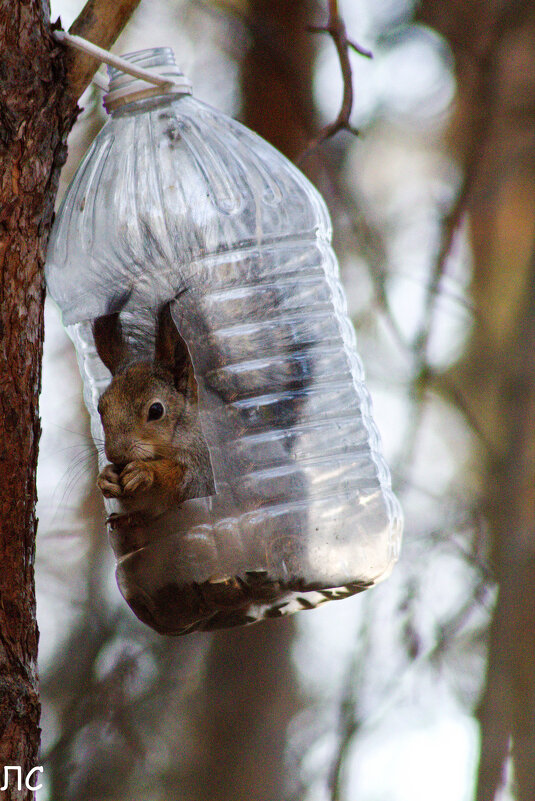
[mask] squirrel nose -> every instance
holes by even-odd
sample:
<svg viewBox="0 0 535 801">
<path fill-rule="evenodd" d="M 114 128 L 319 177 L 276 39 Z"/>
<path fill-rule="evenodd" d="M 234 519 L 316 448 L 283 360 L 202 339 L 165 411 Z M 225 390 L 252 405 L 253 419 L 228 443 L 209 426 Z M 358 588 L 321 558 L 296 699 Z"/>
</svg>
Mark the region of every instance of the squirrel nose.
<svg viewBox="0 0 535 801">
<path fill-rule="evenodd" d="M 127 438 L 120 438 L 118 439 L 114 439 L 112 443 L 106 442 L 105 449 L 106 456 L 109 462 L 118 466 L 124 465 L 129 461 L 128 454 L 131 443 Z"/>
</svg>

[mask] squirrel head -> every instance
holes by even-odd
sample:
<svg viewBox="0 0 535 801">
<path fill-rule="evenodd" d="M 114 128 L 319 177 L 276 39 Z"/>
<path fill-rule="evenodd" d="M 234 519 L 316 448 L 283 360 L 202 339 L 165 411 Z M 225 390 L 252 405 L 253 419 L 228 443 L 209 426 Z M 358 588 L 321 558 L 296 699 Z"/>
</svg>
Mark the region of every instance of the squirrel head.
<svg viewBox="0 0 535 801">
<path fill-rule="evenodd" d="M 93 325 L 94 340 L 99 357 L 112 374 L 111 382 L 100 398 L 98 408 L 104 430 L 106 456 L 111 463 L 122 466 L 136 459 L 173 458 L 176 454 L 180 434 L 185 435 L 197 426 L 197 389 L 189 352 L 171 317 L 170 304 L 166 303 L 160 309 L 157 320 L 155 341 L 154 362 L 136 356 L 124 337 L 118 312 L 97 318 Z"/>
</svg>

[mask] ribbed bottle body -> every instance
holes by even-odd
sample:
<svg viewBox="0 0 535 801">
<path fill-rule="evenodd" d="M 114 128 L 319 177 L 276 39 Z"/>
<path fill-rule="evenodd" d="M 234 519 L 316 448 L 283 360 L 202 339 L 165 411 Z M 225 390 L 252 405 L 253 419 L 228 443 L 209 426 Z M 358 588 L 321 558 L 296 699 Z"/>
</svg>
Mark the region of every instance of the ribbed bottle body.
<svg viewBox="0 0 535 801">
<path fill-rule="evenodd" d="M 165 633 L 246 623 L 264 615 L 278 615 L 363 589 L 388 574 L 397 556 L 401 531 L 401 515 L 383 458 L 332 248 L 329 217 L 320 196 L 300 172 L 273 148 L 244 127 L 188 96 L 129 104 L 110 118 L 80 167 L 58 215 L 48 256 L 47 281 L 77 348 L 94 438 L 104 438 L 95 403 L 110 377 L 96 354 L 90 323 L 122 297 L 124 322 L 149 327 L 162 303 L 170 301 L 173 319 L 189 348 L 199 390 L 199 412 L 212 463 L 216 492 L 208 498 L 195 498 L 147 523 L 111 533 L 118 560 L 117 576 L 121 590 L 140 618 Z"/>
</svg>

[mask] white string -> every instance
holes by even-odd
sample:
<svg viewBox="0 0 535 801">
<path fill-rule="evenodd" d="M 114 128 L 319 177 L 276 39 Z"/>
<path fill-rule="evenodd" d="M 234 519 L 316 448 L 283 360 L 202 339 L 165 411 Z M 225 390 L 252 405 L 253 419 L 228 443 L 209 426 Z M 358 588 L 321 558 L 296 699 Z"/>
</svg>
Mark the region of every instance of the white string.
<svg viewBox="0 0 535 801">
<path fill-rule="evenodd" d="M 72 35 L 64 31 L 53 31 L 53 35 L 57 42 L 69 45 L 125 73 L 127 73 L 148 83 L 157 85 L 163 88 L 171 88 L 174 84 L 174 82 L 150 71 L 137 66 L 95 45 L 79 36 Z M 93 80 L 100 88 L 104 88 L 99 80 Z"/>
</svg>

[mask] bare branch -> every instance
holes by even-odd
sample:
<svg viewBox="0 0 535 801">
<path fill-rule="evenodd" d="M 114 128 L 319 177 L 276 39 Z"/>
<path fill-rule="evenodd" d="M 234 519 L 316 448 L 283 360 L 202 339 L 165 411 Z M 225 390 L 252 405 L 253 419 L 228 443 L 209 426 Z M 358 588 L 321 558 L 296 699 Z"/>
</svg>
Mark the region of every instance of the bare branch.
<svg viewBox="0 0 535 801">
<path fill-rule="evenodd" d="M 330 35 L 336 48 L 343 80 L 343 95 L 340 110 L 335 120 L 322 128 L 309 144 L 298 160 L 298 164 L 323 142 L 341 130 L 346 130 L 358 137 L 359 131 L 351 125 L 350 120 L 354 100 L 352 71 L 349 53 L 350 49 L 367 58 L 373 58 L 372 53 L 348 38 L 345 24 L 339 13 L 338 0 L 328 0 L 329 12 L 329 18 L 326 26 L 308 26 L 308 30 L 314 33 L 326 33 Z"/>
<path fill-rule="evenodd" d="M 370 647 L 371 623 L 371 615 L 364 614 L 357 631 L 356 644 L 352 652 L 342 686 L 338 710 L 337 745 L 330 768 L 328 784 L 329 794 L 329 801 L 342 801 L 344 786 L 344 773 L 351 747 L 360 730 L 365 723 L 362 714 L 360 699 L 366 678 L 365 674 L 366 664 L 363 656 Z M 370 610 L 370 602 L 368 598 L 368 610 Z"/>
<path fill-rule="evenodd" d="M 399 326 L 392 310 L 386 287 L 388 258 L 386 244 L 382 233 L 367 211 L 364 198 L 354 198 L 355 186 L 350 192 L 345 184 L 342 175 L 329 160 L 322 164 L 323 172 L 332 202 L 336 204 L 333 216 L 337 218 L 346 218 L 352 241 L 352 246 L 357 253 L 361 254 L 366 264 L 373 287 L 376 306 L 383 315 L 386 323 L 398 347 L 404 351 L 408 351 L 410 346 Z"/>
<path fill-rule="evenodd" d="M 88 0 L 82 11 L 69 29 L 69 33 L 80 36 L 105 49 L 109 49 L 123 29 L 134 11 L 139 4 L 140 0 Z M 72 98 L 77 100 L 88 85 L 100 65 L 98 60 L 70 48 L 66 56 L 67 74 L 67 91 Z"/>
<path fill-rule="evenodd" d="M 464 161 L 464 170 L 463 179 L 451 207 L 443 216 L 440 228 L 440 241 L 436 257 L 432 267 L 421 323 L 414 340 L 414 350 L 420 353 L 420 363 L 417 370 L 417 377 L 426 361 L 435 304 L 456 235 L 468 209 L 479 174 L 491 128 L 496 116 L 498 99 L 497 93 L 496 66 L 500 45 L 510 28 L 518 24 L 517 13 L 519 4 L 524 14 L 526 3 L 506 2 L 502 10 L 497 13 L 489 31 L 483 31 L 480 36 L 480 41 L 475 41 L 471 57 L 474 63 L 474 73 L 473 84 L 470 88 L 471 104 L 475 112 L 470 131 Z"/>
<path fill-rule="evenodd" d="M 394 470 L 404 474 L 413 457 L 428 389 L 436 377 L 429 365 L 429 344 L 433 330 L 437 300 L 442 296 L 442 283 L 455 239 L 469 208 L 479 176 L 491 130 L 498 111 L 498 102 L 496 72 L 499 47 L 509 29 L 518 24 L 517 14 L 519 5 L 524 5 L 518 0 L 509 0 L 496 15 L 489 30 L 482 30 L 478 38 L 474 39 L 470 53 L 463 51 L 463 58 L 469 57 L 473 65 L 472 83 L 469 87 L 471 106 L 475 111 L 468 133 L 466 149 L 463 160 L 463 176 L 455 198 L 447 212 L 442 215 L 439 232 L 440 239 L 435 259 L 432 263 L 420 322 L 412 343 L 415 360 L 410 386 L 410 391 L 416 401 L 416 408 L 406 432 L 399 462 Z"/>
</svg>

